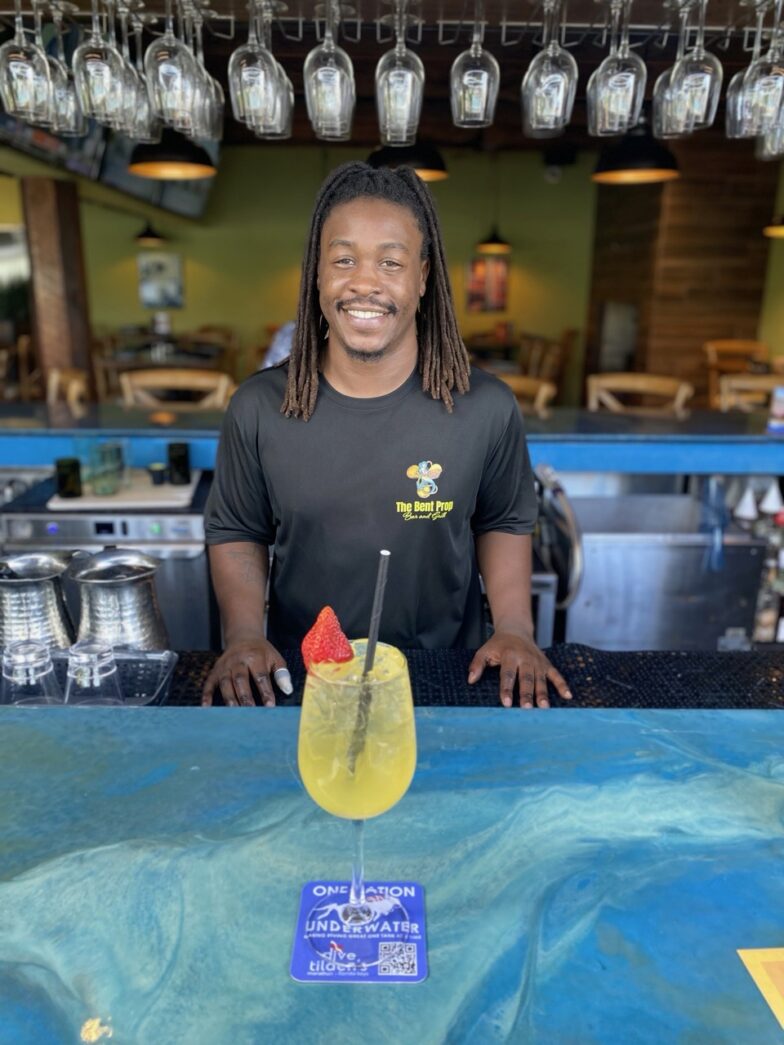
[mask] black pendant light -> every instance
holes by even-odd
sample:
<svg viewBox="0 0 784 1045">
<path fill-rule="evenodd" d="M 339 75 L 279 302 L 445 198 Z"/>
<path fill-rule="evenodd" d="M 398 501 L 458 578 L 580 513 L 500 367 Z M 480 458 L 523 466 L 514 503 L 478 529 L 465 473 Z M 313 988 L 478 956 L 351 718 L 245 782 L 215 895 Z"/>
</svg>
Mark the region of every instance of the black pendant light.
<svg viewBox="0 0 784 1045">
<path fill-rule="evenodd" d="M 194 180 L 215 176 L 216 168 L 205 149 L 172 130 L 166 129 L 162 135 L 161 142 L 156 144 L 137 144 L 133 150 L 129 164 L 129 172 L 141 177 L 162 180 Z"/>
<path fill-rule="evenodd" d="M 499 216 L 500 194 L 498 166 L 498 159 L 496 154 L 492 158 L 494 181 L 493 210 L 494 218 L 490 234 L 475 245 L 475 252 L 482 255 L 504 256 L 510 254 L 512 250 L 511 244 L 502 237 L 499 232 Z"/>
<path fill-rule="evenodd" d="M 432 182 L 445 180 L 449 176 L 445 162 L 440 152 L 434 145 L 418 142 L 411 146 L 399 147 L 381 146 L 372 152 L 366 161 L 373 168 L 411 166 L 422 181 Z"/>
<path fill-rule="evenodd" d="M 497 226 L 493 225 L 492 229 L 489 235 L 476 245 L 475 249 L 477 253 L 487 255 L 506 255 L 510 254 L 512 249 L 511 244 L 500 236 Z"/>
<path fill-rule="evenodd" d="M 601 149 L 595 171 L 591 177 L 597 183 L 611 185 L 637 185 L 671 181 L 680 177 L 677 161 L 673 153 L 664 145 L 653 138 L 648 126 L 641 124 L 631 130 L 618 141 L 607 144 Z"/>
<path fill-rule="evenodd" d="M 167 238 L 155 230 L 149 221 L 135 237 L 135 242 L 140 247 L 159 247 L 167 243 Z"/>
<path fill-rule="evenodd" d="M 766 237 L 773 238 L 784 238 L 784 216 L 780 216 L 773 220 L 769 225 L 764 228 L 763 233 Z"/>
</svg>

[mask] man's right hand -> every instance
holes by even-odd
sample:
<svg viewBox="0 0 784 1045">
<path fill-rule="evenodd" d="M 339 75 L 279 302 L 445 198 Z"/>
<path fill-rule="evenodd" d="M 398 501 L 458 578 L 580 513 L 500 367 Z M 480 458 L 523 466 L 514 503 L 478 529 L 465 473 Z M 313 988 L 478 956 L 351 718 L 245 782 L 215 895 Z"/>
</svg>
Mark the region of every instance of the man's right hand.
<svg viewBox="0 0 784 1045">
<path fill-rule="evenodd" d="M 202 695 L 202 706 L 211 706 L 217 688 L 226 706 L 255 706 L 251 680 L 256 684 L 263 706 L 274 706 L 276 702 L 272 682 L 275 671 L 286 668 L 286 663 L 278 651 L 264 637 L 231 641 L 213 667 L 204 684 Z"/>
</svg>

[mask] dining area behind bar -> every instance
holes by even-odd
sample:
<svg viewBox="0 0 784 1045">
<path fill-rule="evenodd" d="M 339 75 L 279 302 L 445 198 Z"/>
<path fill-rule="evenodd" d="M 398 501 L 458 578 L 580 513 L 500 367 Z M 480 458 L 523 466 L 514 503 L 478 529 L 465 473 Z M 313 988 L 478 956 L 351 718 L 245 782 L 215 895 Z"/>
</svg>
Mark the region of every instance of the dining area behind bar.
<svg viewBox="0 0 784 1045">
<path fill-rule="evenodd" d="M 0 832 L 0 1040 L 18 1043 L 330 1041 L 359 1033 L 389 1044 L 775 1042 L 784 1026 L 781 709 L 784 705 L 784 25 L 781 0 L 544 0 L 511 7 L 496 0 L 386 0 L 368 5 L 184 0 L 18 0 L 0 15 L 0 783 L 8 798 Z"/>
</svg>

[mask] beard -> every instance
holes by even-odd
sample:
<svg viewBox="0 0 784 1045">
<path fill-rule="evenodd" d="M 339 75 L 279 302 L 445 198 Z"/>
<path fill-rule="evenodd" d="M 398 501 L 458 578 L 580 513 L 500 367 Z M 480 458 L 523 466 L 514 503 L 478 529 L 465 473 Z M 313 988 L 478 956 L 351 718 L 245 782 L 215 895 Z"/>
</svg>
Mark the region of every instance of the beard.
<svg viewBox="0 0 784 1045">
<path fill-rule="evenodd" d="M 388 346 L 384 346 L 379 349 L 369 350 L 357 349 L 344 343 L 343 347 L 348 357 L 353 360 L 371 364 L 379 361 L 386 355 Z"/>
</svg>

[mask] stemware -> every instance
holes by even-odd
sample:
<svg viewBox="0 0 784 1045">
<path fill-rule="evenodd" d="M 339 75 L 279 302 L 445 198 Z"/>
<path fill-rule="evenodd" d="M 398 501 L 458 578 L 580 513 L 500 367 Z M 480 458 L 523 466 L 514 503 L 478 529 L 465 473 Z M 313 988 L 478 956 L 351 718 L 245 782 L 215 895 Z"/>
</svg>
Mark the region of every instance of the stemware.
<svg viewBox="0 0 784 1045">
<path fill-rule="evenodd" d="M 316 136 L 322 140 L 337 141 L 347 140 L 350 136 L 356 98 L 355 80 L 351 60 L 347 53 L 335 43 L 335 28 L 338 14 L 334 0 L 327 0 L 325 29 L 323 42 L 309 53 L 304 64 L 304 78 L 307 112 Z"/>
<path fill-rule="evenodd" d="M 521 91 L 524 133 L 530 137 L 544 137 L 560 133 L 569 124 L 575 99 L 578 76 L 578 68 L 575 59 L 559 42 L 560 22 L 560 0 L 544 0 L 543 49 L 531 62 L 522 82 Z"/>
<path fill-rule="evenodd" d="M 42 49 L 26 41 L 22 18 L 20 0 L 15 0 L 15 35 L 0 47 L 0 94 L 7 114 L 35 124 L 45 123 L 50 115 L 51 83 L 49 65 Z"/>
<path fill-rule="evenodd" d="M 193 128 L 194 114 L 198 104 L 198 75 L 195 58 L 187 45 L 175 36 L 173 23 L 172 0 L 166 0 L 165 11 L 165 33 L 148 46 L 144 60 L 144 66 L 150 102 L 155 115 L 166 124 L 185 133 L 190 133 Z"/>
<path fill-rule="evenodd" d="M 354 821 L 354 858 L 348 903 L 340 905 L 339 915 L 344 925 L 361 924 L 373 918 L 365 898 L 362 837 L 364 820 L 385 813 L 403 797 L 411 783 L 416 763 L 416 736 L 409 674 L 406 659 L 397 648 L 379 642 L 377 646 L 373 668 L 367 676 L 362 672 L 368 640 L 355 640 L 351 644 L 354 655 L 352 662 L 311 664 L 304 689 L 298 739 L 298 763 L 302 780 L 311 798 L 330 814 Z"/>
<path fill-rule="evenodd" d="M 683 107 L 683 94 L 676 94 L 672 88 L 672 77 L 675 66 L 685 53 L 688 30 L 688 24 L 691 5 L 689 0 L 684 0 L 679 6 L 679 15 L 680 25 L 678 37 L 675 64 L 660 74 L 654 86 L 652 104 L 653 117 L 652 122 L 652 132 L 655 138 L 663 139 L 683 137 L 691 133 L 687 125 L 686 114 Z"/>
<path fill-rule="evenodd" d="M 262 133 L 266 128 L 277 126 L 279 100 L 279 67 L 273 56 L 260 40 L 258 33 L 258 13 L 256 3 L 252 0 L 249 6 L 248 38 L 246 43 L 235 50 L 229 59 L 228 76 L 232 111 L 235 118 Z"/>
<path fill-rule="evenodd" d="M 682 109 L 686 128 L 691 131 L 710 127 L 715 119 L 723 77 L 722 65 L 715 55 L 705 51 L 704 44 L 706 7 L 708 0 L 698 0 L 698 17 L 697 34 L 694 48 L 682 56 L 676 63 L 672 72 L 670 87 L 675 109 Z"/>
<path fill-rule="evenodd" d="M 162 134 L 162 125 L 152 108 L 143 62 L 143 44 L 142 40 L 143 24 L 141 18 L 135 17 L 133 27 L 135 42 L 135 69 L 141 89 L 137 96 L 137 106 L 133 120 L 128 130 L 129 137 L 136 142 L 147 144 L 155 144 L 160 142 Z"/>
<path fill-rule="evenodd" d="M 124 68 L 121 54 L 110 39 L 104 39 L 101 32 L 97 0 L 92 0 L 91 10 L 92 16 L 90 37 L 78 46 L 74 54 L 72 64 L 78 99 L 83 112 L 88 117 L 110 126 L 116 126 L 121 119 Z"/>
<path fill-rule="evenodd" d="M 630 50 L 629 40 L 631 0 L 612 0 L 610 7 L 612 30 L 610 52 L 589 79 L 587 90 L 587 100 L 589 132 L 592 136 L 616 136 L 624 133 L 639 123 L 647 75 L 646 68 L 641 58 Z"/>
<path fill-rule="evenodd" d="M 391 146 L 409 146 L 414 144 L 421 113 L 425 80 L 425 70 L 419 56 L 405 46 L 405 34 L 406 18 L 404 0 L 396 4 L 395 19 L 396 46 L 379 60 L 375 72 L 376 100 L 381 144 Z"/>
<path fill-rule="evenodd" d="M 744 76 L 743 87 L 748 113 L 748 121 L 755 135 L 765 135 L 775 127 L 784 101 L 784 61 L 782 61 L 781 26 L 782 0 L 776 0 L 769 48 L 765 55 L 758 58 L 751 63 Z"/>
<path fill-rule="evenodd" d="M 59 135 L 65 137 L 81 137 L 87 133 L 87 124 L 80 106 L 75 83 L 66 58 L 63 39 L 62 24 L 65 13 L 75 14 L 79 10 L 75 5 L 62 0 L 58 0 L 58 4 L 52 5 L 52 17 L 55 30 L 57 60 L 64 76 L 53 80 L 52 104 L 53 108 L 53 130 Z"/>
<path fill-rule="evenodd" d="M 491 125 L 493 121 L 500 82 L 500 67 L 494 56 L 483 49 L 484 23 L 482 0 L 476 1 L 471 48 L 459 55 L 452 64 L 450 75 L 450 96 L 452 119 L 455 126 L 465 128 L 479 128 Z"/>
<path fill-rule="evenodd" d="M 213 141 L 220 141 L 223 135 L 223 129 L 225 98 L 221 85 L 207 71 L 204 59 L 203 38 L 204 10 L 199 6 L 195 6 L 193 13 L 193 32 L 195 41 L 197 72 L 202 82 L 198 94 L 201 100 L 193 130 L 193 137 Z"/>
<path fill-rule="evenodd" d="M 757 133 L 752 123 L 748 94 L 745 87 L 745 79 L 748 67 L 734 74 L 727 88 L 725 100 L 725 132 L 727 137 L 731 139 L 754 137 Z M 765 16 L 769 0 L 762 0 L 756 4 L 756 23 L 750 67 L 755 64 L 761 55 L 762 40 Z"/>
<path fill-rule="evenodd" d="M 778 121 L 771 130 L 757 138 L 755 149 L 756 158 L 762 160 L 776 160 L 784 157 L 784 106 L 782 106 Z"/>
</svg>

